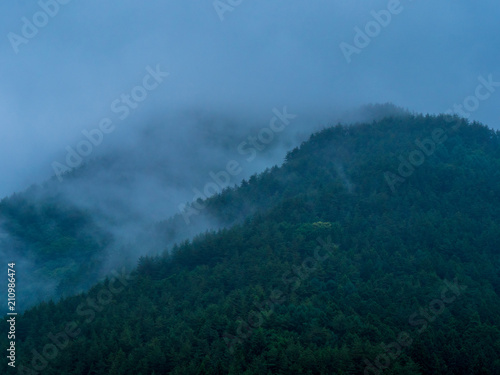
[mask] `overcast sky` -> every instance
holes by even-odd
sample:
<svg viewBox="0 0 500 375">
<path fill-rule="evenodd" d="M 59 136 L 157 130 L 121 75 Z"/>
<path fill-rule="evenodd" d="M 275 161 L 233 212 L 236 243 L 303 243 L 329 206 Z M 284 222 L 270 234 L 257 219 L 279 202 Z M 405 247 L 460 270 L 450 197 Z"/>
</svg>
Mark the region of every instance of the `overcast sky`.
<svg viewBox="0 0 500 375">
<path fill-rule="evenodd" d="M 130 127 L 137 127 L 153 116 L 190 108 L 219 111 L 252 111 L 266 117 L 273 108 L 287 106 L 295 112 L 310 115 L 333 108 L 347 108 L 368 103 L 390 102 L 417 112 L 432 113 L 442 112 L 476 94 L 480 76 L 500 82 L 499 16 L 500 2 L 492 0 L 474 2 L 467 0 L 432 1 L 428 0 L 374 1 L 337 0 L 223 0 L 217 3 L 219 14 L 212 0 L 151 1 L 111 0 L 62 1 L 55 9 L 52 0 L 32 1 L 20 0 L 0 4 L 0 176 L 0 197 L 25 188 L 32 183 L 41 182 L 53 173 L 51 162 L 65 154 L 66 146 L 74 146 L 82 137 L 81 131 L 97 128 L 102 118 L 112 118 L 117 128 L 99 147 L 105 148 L 108 139 L 124 137 Z M 170 73 L 157 88 L 148 92 L 148 97 L 122 121 L 111 110 L 111 104 L 143 81 L 149 67 L 155 69 Z M 499 130 L 500 87 L 480 90 L 481 100 L 468 99 L 469 117 Z M 52 17 L 40 13 L 43 2 L 51 5 Z M 379 12 L 383 26 L 375 24 L 373 11 Z M 356 27 L 373 36 L 357 36 Z M 347 43 L 357 52 L 346 55 Z"/>
</svg>

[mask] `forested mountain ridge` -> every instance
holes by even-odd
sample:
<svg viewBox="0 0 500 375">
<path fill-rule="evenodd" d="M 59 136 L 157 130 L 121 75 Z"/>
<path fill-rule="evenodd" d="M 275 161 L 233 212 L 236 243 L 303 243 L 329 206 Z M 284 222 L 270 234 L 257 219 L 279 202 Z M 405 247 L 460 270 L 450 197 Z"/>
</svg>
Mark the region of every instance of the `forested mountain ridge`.
<svg viewBox="0 0 500 375">
<path fill-rule="evenodd" d="M 371 373 L 414 374 L 500 373 L 500 203 L 500 133 L 479 124 L 447 116 L 395 116 L 374 123 L 326 128 L 289 153 L 283 166 L 273 168 L 203 202 L 205 208 L 191 217 L 195 226 L 201 215 L 216 218 L 228 228 L 180 243 L 159 257 L 143 257 L 130 277 L 112 278 L 94 286 L 89 292 L 55 303 L 43 303 L 18 316 L 18 373 L 71 374 L 272 374 L 276 373 L 333 374 Z M 165 243 L 186 226 L 182 214 L 157 227 Z"/>
<path fill-rule="evenodd" d="M 19 295 L 19 308 L 23 310 L 39 302 L 76 294 L 85 291 L 115 268 L 134 267 L 140 255 L 152 255 L 205 231 L 228 227 L 255 213 L 258 207 L 242 200 L 236 215 L 228 214 L 228 209 L 189 210 L 172 219 L 164 220 L 179 211 L 178 206 L 192 196 L 191 189 L 212 180 L 209 172 L 226 164 L 228 156 L 232 156 L 230 145 L 238 145 L 246 132 L 256 133 L 259 128 L 251 116 L 245 120 L 239 117 L 232 118 L 196 111 L 188 111 L 181 117 L 167 118 L 162 122 L 152 122 L 138 136 L 136 149 L 109 149 L 107 153 L 88 160 L 80 166 L 60 176 L 0 200 L 0 256 L 17 261 L 19 270 L 26 276 L 17 284 Z M 367 118 L 380 119 L 388 115 L 404 115 L 406 111 L 391 104 L 364 106 L 353 112 L 347 112 L 339 116 L 352 122 Z M 299 122 L 298 127 L 259 152 L 260 162 L 267 158 L 270 166 L 274 149 L 283 147 L 287 144 L 299 144 L 309 129 L 318 127 Z M 242 159 L 242 172 L 227 185 L 234 185 L 259 164 L 253 159 L 251 164 Z M 169 124 L 184 128 L 173 140 Z M 191 143 L 196 152 L 182 152 L 182 143 Z M 204 136 L 193 139 L 192 132 L 200 133 Z M 180 159 L 181 163 L 171 163 L 174 155 Z"/>
<path fill-rule="evenodd" d="M 43 300 L 54 295 L 54 291 L 59 296 L 74 294 L 78 289 L 86 289 L 95 283 L 98 278 L 100 266 L 105 260 L 104 250 L 112 243 L 113 237 L 96 223 L 91 214 L 67 202 L 59 195 L 45 196 L 42 187 L 33 186 L 25 192 L 13 195 L 0 201 L 0 222 L 3 235 L 0 239 L 0 254 L 9 261 L 17 260 L 19 269 L 27 270 L 19 285 L 20 289 L 19 305 L 32 304 L 35 299 Z"/>
</svg>

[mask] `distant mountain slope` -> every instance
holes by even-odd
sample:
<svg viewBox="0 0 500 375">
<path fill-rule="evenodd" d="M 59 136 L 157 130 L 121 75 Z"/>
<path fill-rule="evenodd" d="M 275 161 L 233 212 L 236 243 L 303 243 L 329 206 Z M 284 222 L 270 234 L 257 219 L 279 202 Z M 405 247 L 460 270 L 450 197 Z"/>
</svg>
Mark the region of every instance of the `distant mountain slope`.
<svg viewBox="0 0 500 375">
<path fill-rule="evenodd" d="M 104 250 L 112 241 L 112 236 L 97 225 L 90 214 L 67 202 L 60 195 L 44 196 L 45 192 L 39 187 L 32 187 L 25 192 L 0 201 L 0 215 L 3 237 L 0 241 L 0 253 L 7 262 L 16 262 L 19 270 L 23 275 L 18 284 L 18 307 L 51 298 L 55 293 L 60 296 L 73 294 L 79 290 L 87 290 L 98 278 L 101 265 L 105 260 Z"/>
<path fill-rule="evenodd" d="M 253 116 L 231 116 L 194 110 L 156 120 L 131 131 L 135 136 L 118 145 L 111 143 L 70 172 L 0 201 L 0 257 L 17 261 L 20 272 L 26 275 L 18 286 L 20 290 L 20 308 L 24 309 L 40 301 L 72 295 L 86 290 L 115 268 L 134 267 L 140 255 L 153 254 L 205 231 L 230 226 L 256 212 L 243 199 L 236 218 L 226 210 L 196 212 L 197 219 L 190 220 L 193 209 L 179 221 L 175 219 L 155 224 L 180 212 L 179 207 L 193 197 L 193 189 L 204 189 L 205 184 L 214 184 L 213 176 L 222 173 L 229 160 L 239 160 L 239 174 L 230 177 L 227 185 L 233 186 L 267 165 L 282 162 L 287 150 L 307 138 L 317 124 L 302 115 L 285 131 L 278 134 L 248 162 L 246 154 L 240 155 L 239 146 L 270 123 L 268 116 L 275 113 L 264 114 L 264 122 Z M 368 118 L 381 118 L 388 114 L 403 115 L 405 111 L 390 104 L 365 106 L 354 111 L 344 113 L 340 116 L 352 122 Z M 6 301 L 1 301 L 0 307 L 5 307 Z"/>
<path fill-rule="evenodd" d="M 337 126 L 321 131 L 288 154 L 284 166 L 267 171 L 198 205 L 200 214 L 191 216 L 193 221 L 216 219 L 229 228 L 196 237 L 193 241 L 181 243 L 162 256 L 142 258 L 132 275 L 106 280 L 85 293 L 57 303 L 42 303 L 18 317 L 17 368 L 27 374 L 31 369 L 48 374 L 294 374 L 456 374 L 460 373 L 495 374 L 500 373 L 500 134 L 484 126 L 448 116 L 399 116 L 356 126 Z M 166 244 L 182 228 L 188 228 L 181 214 L 156 228 Z M 7 333 L 8 325 L 3 320 L 0 329 Z M 0 343 L 8 348 L 4 336 Z"/>
</svg>

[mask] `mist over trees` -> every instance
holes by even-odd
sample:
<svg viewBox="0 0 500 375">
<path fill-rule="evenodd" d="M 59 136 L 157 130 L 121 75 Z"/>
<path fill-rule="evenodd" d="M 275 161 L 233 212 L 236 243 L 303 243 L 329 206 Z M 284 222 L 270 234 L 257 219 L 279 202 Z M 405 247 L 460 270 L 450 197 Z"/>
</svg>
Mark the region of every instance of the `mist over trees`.
<svg viewBox="0 0 500 375">
<path fill-rule="evenodd" d="M 474 373 L 494 374 L 500 370 L 499 316 L 500 306 L 499 244 L 500 133 L 478 123 L 446 115 L 436 116 L 398 114 L 374 122 L 327 127 L 287 153 L 283 165 L 272 167 L 202 202 L 206 208 L 193 221 L 213 218 L 225 224 L 223 229 L 210 231 L 170 247 L 165 246 L 187 226 L 180 214 L 155 226 L 158 240 L 158 255 L 141 257 L 131 274 L 112 275 L 83 294 L 37 305 L 19 317 L 19 362 L 25 371 L 32 369 L 49 374 L 100 373 L 104 374 L 217 373 L 336 373 L 441 374 Z M 413 173 L 391 188 L 384 174 L 397 174 L 401 164 L 419 149 L 425 160 L 413 164 Z M 428 156 L 417 145 L 439 129 L 446 137 Z M 59 342 L 56 355 L 46 347 Z M 83 220 L 73 212 L 74 221 Z"/>
</svg>

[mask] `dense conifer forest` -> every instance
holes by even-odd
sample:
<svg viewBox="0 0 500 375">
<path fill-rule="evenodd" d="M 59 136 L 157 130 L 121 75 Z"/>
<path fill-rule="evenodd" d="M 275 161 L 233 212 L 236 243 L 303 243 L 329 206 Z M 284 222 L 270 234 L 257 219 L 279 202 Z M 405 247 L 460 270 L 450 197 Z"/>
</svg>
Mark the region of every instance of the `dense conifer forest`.
<svg viewBox="0 0 500 375">
<path fill-rule="evenodd" d="M 200 203 L 207 207 L 191 216 L 189 226 L 180 214 L 151 228 L 153 255 L 141 257 L 131 272 L 118 270 L 99 282 L 95 270 L 114 238 L 95 223 L 91 215 L 68 206 L 54 195 L 40 198 L 42 187 L 4 199 L 0 204 L 4 230 L 17 240 L 9 245 L 34 261 L 41 275 L 59 277 L 57 300 L 40 302 L 17 317 L 17 373 L 57 375 L 76 374 L 383 374 L 500 374 L 500 132 L 457 117 L 404 114 L 369 123 L 327 127 L 288 153 L 283 164 L 269 169 Z M 189 240 L 198 221 L 213 221 L 218 230 L 209 230 Z M 6 335 L 0 335 L 0 347 L 9 348 Z M 8 332 L 7 317 L 0 322 L 0 331 Z M 3 360 L 0 372 L 12 373 Z M 141 246 L 140 239 L 128 246 Z"/>
</svg>

